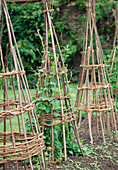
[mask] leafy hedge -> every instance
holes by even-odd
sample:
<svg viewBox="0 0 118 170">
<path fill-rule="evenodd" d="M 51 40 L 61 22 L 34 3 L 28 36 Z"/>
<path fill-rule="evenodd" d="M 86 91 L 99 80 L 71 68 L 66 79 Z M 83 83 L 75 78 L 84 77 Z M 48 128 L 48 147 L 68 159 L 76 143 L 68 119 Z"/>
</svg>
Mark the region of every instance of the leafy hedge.
<svg viewBox="0 0 118 170">
<path fill-rule="evenodd" d="M 40 33 L 43 37 L 44 29 L 44 18 L 43 9 L 44 9 L 42 1 L 41 2 L 20 4 L 10 3 L 8 5 L 8 9 L 10 13 L 11 18 L 18 45 L 22 59 L 23 63 L 28 74 L 28 79 L 31 80 L 30 83 L 31 87 L 33 87 L 34 82 L 34 78 L 32 81 L 31 75 L 32 77 L 31 72 L 39 66 L 41 62 L 41 58 L 42 54 L 41 53 L 42 47 L 40 39 L 37 30 L 40 29 Z M 70 5 L 71 6 L 76 6 L 78 9 L 78 11 L 83 11 L 84 15 L 80 17 L 85 25 L 86 15 L 86 2 L 83 0 L 53 0 L 52 3 L 52 8 L 54 9 L 52 12 L 53 20 L 58 36 L 64 57 L 65 61 L 68 65 L 70 67 L 73 59 L 77 54 L 81 55 L 82 45 L 82 39 L 79 39 L 80 35 L 75 31 L 69 27 L 68 23 L 64 22 L 66 21 L 67 14 L 66 14 L 63 9 Z M 101 37 L 101 41 L 104 34 L 104 39 L 108 39 L 109 40 L 113 34 L 114 30 L 112 10 L 114 8 L 116 8 L 117 4 L 118 6 L 117 1 L 113 0 L 100 0 L 102 1 L 97 0 L 96 5 L 96 15 L 98 30 L 98 31 Z M 5 49 L 6 47 L 7 35 L 7 31 L 5 25 L 4 28 L 4 35 L 2 43 L 3 48 Z M 61 41 L 62 35 L 62 31 L 63 33 L 63 37 L 64 41 Z"/>
<path fill-rule="evenodd" d="M 44 26 L 43 21 L 43 6 L 41 2 L 37 2 L 39 3 L 31 3 L 21 5 L 13 3 L 8 4 L 8 10 L 9 10 L 13 26 L 16 38 L 22 59 L 23 62 L 26 70 L 31 70 L 31 67 L 35 68 L 34 66 L 38 65 L 40 62 L 40 41 L 37 35 L 37 29 L 41 28 L 40 29 L 41 34 L 43 34 L 43 30 Z M 2 44 L 4 48 L 6 45 L 7 31 L 5 26 L 4 32 L 3 44 Z"/>
</svg>

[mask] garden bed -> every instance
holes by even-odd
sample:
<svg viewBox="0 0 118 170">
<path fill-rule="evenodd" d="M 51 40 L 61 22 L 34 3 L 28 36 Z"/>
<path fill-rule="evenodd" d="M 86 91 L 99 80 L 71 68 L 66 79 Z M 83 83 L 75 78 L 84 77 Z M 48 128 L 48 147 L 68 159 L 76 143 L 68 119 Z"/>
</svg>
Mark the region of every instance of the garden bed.
<svg viewBox="0 0 118 170">
<path fill-rule="evenodd" d="M 96 133 L 96 127 L 92 128 L 94 129 L 93 132 L 94 139 L 94 143 L 92 146 L 90 143 L 89 133 L 86 137 L 84 131 L 85 131 L 84 124 L 81 127 L 80 138 L 83 142 L 83 145 L 87 147 L 89 149 L 87 149 L 85 158 L 84 158 L 81 156 L 75 156 L 73 155 L 68 157 L 68 159 L 66 163 L 63 161 L 59 164 L 48 164 L 47 168 L 50 170 L 62 169 L 63 170 L 74 170 L 78 169 L 85 170 L 94 170 L 92 169 L 99 170 L 114 170 L 118 169 L 118 141 L 117 141 L 111 137 L 111 139 L 110 139 L 106 137 L 106 145 L 103 145 L 103 141 L 102 136 L 97 136 Z M 96 123 L 94 122 L 93 124 L 95 125 Z M 95 122 L 95 119 L 94 120 Z"/>
</svg>

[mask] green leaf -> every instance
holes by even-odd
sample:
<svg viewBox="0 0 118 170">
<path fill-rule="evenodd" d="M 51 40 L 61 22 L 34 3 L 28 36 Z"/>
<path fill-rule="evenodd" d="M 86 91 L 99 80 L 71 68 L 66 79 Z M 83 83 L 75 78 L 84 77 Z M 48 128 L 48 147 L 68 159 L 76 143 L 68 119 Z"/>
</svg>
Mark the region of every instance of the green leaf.
<svg viewBox="0 0 118 170">
<path fill-rule="evenodd" d="M 73 155 L 73 151 L 69 150 L 69 152 L 68 150 L 69 154 Z"/>
<path fill-rule="evenodd" d="M 59 113 L 54 113 L 53 115 L 56 119 L 60 114 Z"/>
<path fill-rule="evenodd" d="M 41 105 L 43 106 L 40 106 L 41 111 L 42 110 L 46 110 L 46 109 L 45 105 Z"/>
</svg>

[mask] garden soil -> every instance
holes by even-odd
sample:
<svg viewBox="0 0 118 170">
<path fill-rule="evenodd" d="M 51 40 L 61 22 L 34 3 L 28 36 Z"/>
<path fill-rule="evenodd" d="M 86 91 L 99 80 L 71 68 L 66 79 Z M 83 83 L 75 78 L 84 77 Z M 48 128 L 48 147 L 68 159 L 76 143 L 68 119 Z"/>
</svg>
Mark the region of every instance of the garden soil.
<svg viewBox="0 0 118 170">
<path fill-rule="evenodd" d="M 52 164 L 51 160 L 47 165 L 47 170 L 70 170 L 93 170 L 118 170 L 118 141 L 116 141 L 112 136 L 110 140 L 110 138 L 106 137 L 106 145 L 103 145 L 103 142 L 102 135 L 97 135 L 96 130 L 96 120 L 94 116 L 92 126 L 92 131 L 93 135 L 94 143 L 92 146 L 90 143 L 90 139 L 89 134 L 88 132 L 86 136 L 85 133 L 84 122 L 80 129 L 80 138 L 83 144 L 81 145 L 86 146 L 87 150 L 85 156 L 85 157 L 80 156 L 76 156 L 72 155 L 68 156 L 68 158 L 66 162 L 62 161 L 60 163 L 54 162 Z M 16 170 L 15 165 L 16 164 L 10 163 L 8 163 L 5 170 Z M 19 165 L 19 170 L 24 170 L 24 168 L 20 162 Z M 37 165 L 36 164 L 34 170 L 39 170 L 39 166 Z M 4 167 L 0 166 L 0 170 L 4 169 L 2 168 Z M 26 170 L 30 170 L 29 168 Z M 100 127 L 99 128 L 100 130 Z"/>
</svg>

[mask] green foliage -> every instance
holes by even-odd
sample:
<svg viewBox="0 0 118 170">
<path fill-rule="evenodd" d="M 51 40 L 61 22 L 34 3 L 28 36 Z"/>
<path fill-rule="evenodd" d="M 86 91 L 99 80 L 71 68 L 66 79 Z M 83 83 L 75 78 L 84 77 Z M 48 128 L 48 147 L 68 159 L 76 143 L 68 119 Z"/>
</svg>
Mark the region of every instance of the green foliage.
<svg viewBox="0 0 118 170">
<path fill-rule="evenodd" d="M 56 75 L 55 63 L 53 61 L 50 66 L 50 72 L 48 72 L 48 68 L 46 73 L 45 68 L 42 68 L 41 66 L 40 70 L 39 68 L 36 74 L 40 75 L 41 74 L 47 74 L 46 80 L 46 84 L 45 86 L 45 81 L 41 78 L 39 82 L 42 82 L 43 80 L 43 86 L 40 86 L 40 84 L 38 84 L 39 88 L 38 94 L 38 98 L 36 97 L 34 101 L 36 103 L 35 110 L 40 122 L 42 121 L 44 115 L 51 117 L 51 112 L 53 112 L 53 117 L 56 118 L 60 116 L 61 112 L 60 105 L 60 101 L 56 99 L 53 99 L 54 96 L 59 93 L 58 90 L 58 86 L 57 82 Z M 63 121 L 63 123 L 57 126 L 54 126 L 54 150 L 55 160 L 62 160 L 62 159 L 64 156 L 63 136 L 63 131 L 62 126 L 64 123 L 65 127 L 66 136 L 67 154 L 70 155 L 77 155 L 75 156 L 81 155 L 81 153 L 79 147 L 75 138 L 73 128 L 71 124 L 65 123 Z M 44 126 L 44 141 L 46 148 L 46 153 L 47 159 L 51 160 L 52 146 L 52 128 L 47 126 Z M 47 123 L 49 126 L 52 122 L 50 121 L 52 120 L 44 122 Z M 59 123 L 58 120 L 54 120 L 53 124 L 54 123 Z M 54 55 L 51 53 L 50 52 L 48 57 Z M 63 102 L 63 108 L 67 108 L 66 107 Z M 61 76 L 61 72 L 59 75 L 59 79 Z M 61 89 L 63 88 L 61 83 Z M 45 63 L 45 61 L 41 61 L 44 63 Z M 58 59 L 58 54 L 57 57 Z"/>
<path fill-rule="evenodd" d="M 38 36 L 37 35 L 37 29 L 41 28 L 40 29 L 41 34 L 43 34 L 44 30 L 44 21 L 43 10 L 43 6 L 42 2 L 39 2 L 35 3 L 29 3 L 21 4 L 11 3 L 7 4 L 9 13 L 10 13 L 11 19 L 13 26 L 14 31 L 18 46 L 23 63 L 24 66 L 26 71 L 29 76 L 29 80 L 30 88 L 31 88 L 35 85 L 32 85 L 32 80 L 30 80 L 30 74 L 33 72 L 30 70 L 36 69 L 36 67 L 40 64 L 41 60 L 40 53 L 41 44 Z M 5 57 L 6 45 L 8 42 L 8 36 L 6 24 L 5 22 L 3 33 L 2 44 L 3 51 Z M 8 67 L 10 67 L 10 61 L 8 61 Z"/>
<path fill-rule="evenodd" d="M 105 0 L 100 1 L 102 2 L 98 1 L 97 1 L 95 9 L 96 9 L 96 20 L 98 28 L 98 31 L 100 35 L 104 36 L 104 38 L 108 41 L 110 37 L 110 33 L 112 36 L 114 31 L 113 17 L 113 13 L 112 9 L 116 9 L 118 5 L 118 3 L 116 1 L 112 0 L 109 1 Z"/>
<path fill-rule="evenodd" d="M 70 69 L 74 60 L 75 56 L 81 56 L 82 45 L 83 41 L 83 34 L 81 38 L 80 33 L 79 33 L 69 26 L 68 21 L 67 23 L 68 17 L 69 14 L 63 9 L 69 7 L 71 8 L 72 6 L 78 9 L 79 13 L 81 12 L 83 14 L 79 14 L 77 20 L 78 23 L 80 19 L 80 17 L 83 24 L 84 29 L 85 29 L 86 15 L 86 1 L 82 0 L 83 1 L 78 0 L 72 1 L 67 1 L 59 0 L 54 3 L 54 8 L 55 10 L 53 15 L 54 17 L 55 27 L 57 31 L 59 40 L 60 40 L 62 46 L 64 46 L 69 43 L 69 47 L 71 52 L 65 62 L 68 63 Z M 112 9 L 116 9 L 117 5 L 117 1 L 109 0 L 111 1 L 103 0 L 101 1 L 97 0 L 95 9 L 96 11 L 96 19 L 97 23 L 98 31 L 100 35 L 100 39 L 102 44 L 105 42 L 103 40 L 109 41 L 109 40 L 113 34 L 114 30 L 113 18 L 113 14 Z M 72 50 L 73 48 L 74 50 L 74 51 Z M 58 7 L 58 11 L 57 9 Z"/>
<path fill-rule="evenodd" d="M 39 3 L 31 3 L 19 5 L 19 4 L 12 3 L 8 4 L 8 9 L 11 17 L 11 21 L 12 21 L 15 34 L 18 45 L 22 59 L 23 62 L 26 70 L 29 69 L 31 70 L 31 67 L 35 68 L 36 66 L 36 65 L 40 63 L 40 51 L 39 53 L 40 46 L 39 39 L 37 36 L 37 29 L 40 28 L 42 35 L 43 33 L 44 28 L 43 19 L 43 6 L 41 2 L 37 2 Z M 7 32 L 5 27 L 4 31 L 5 35 L 3 39 L 3 47 L 6 47 L 6 42 Z M 35 64 L 35 67 L 34 66 Z"/>
<path fill-rule="evenodd" d="M 41 2 L 33 3 L 28 3 L 20 4 L 11 3 L 7 4 L 10 14 L 16 38 L 22 59 L 26 72 L 27 72 L 30 88 L 34 87 L 30 74 L 32 73 L 31 69 L 32 70 L 36 69 L 41 63 L 42 47 L 38 32 L 36 31 L 40 29 L 40 33 L 43 37 L 44 29 L 44 18 L 43 9 L 44 9 L 42 1 Z M 84 30 L 85 28 L 86 14 L 86 1 L 82 0 L 77 0 L 73 1 L 69 0 L 53 0 L 52 3 L 52 10 L 51 14 L 53 17 L 53 22 L 55 26 L 56 31 L 58 35 L 59 40 L 65 61 L 69 68 L 71 68 L 73 62 L 75 57 L 81 55 L 83 39 L 83 35 L 82 34 L 82 38 L 79 33 L 69 26 L 68 22 L 67 21 L 68 17 L 68 13 L 64 12 L 67 7 L 73 7 L 76 9 L 78 9 L 79 13 L 83 13 L 78 15 L 77 20 L 78 22 L 82 22 L 83 24 Z M 117 1 L 113 0 L 100 0 L 102 1 L 97 0 L 96 3 L 96 18 L 98 29 L 102 42 L 102 44 L 104 39 L 109 40 L 113 34 L 114 29 L 112 8 L 113 9 L 114 8 L 115 9 L 118 5 Z M 6 26 L 4 26 L 4 35 L 2 41 L 2 45 L 5 52 L 6 50 L 6 42 L 8 42 L 8 38 L 7 33 Z M 10 64 L 10 60 L 8 63 Z"/>
<path fill-rule="evenodd" d="M 31 72 L 31 70 L 29 70 L 29 74 L 27 71 L 27 76 L 26 74 L 30 88 L 31 89 L 36 89 L 36 86 L 38 79 L 35 75 L 34 77 L 34 73 Z"/>
<path fill-rule="evenodd" d="M 114 90 L 117 89 L 118 89 L 117 81 L 117 77 L 118 71 L 117 73 L 118 67 L 118 62 L 115 56 L 115 59 L 113 63 L 113 67 L 111 71 L 111 65 L 112 61 L 111 63 L 112 59 L 111 61 L 111 55 L 107 55 L 111 53 L 110 49 L 109 51 L 106 51 L 105 54 L 105 60 L 107 61 L 107 65 L 109 73 L 111 72 L 111 74 L 109 74 L 111 86 L 113 91 L 114 97 L 115 98 L 116 96 L 116 107 L 118 111 L 118 103 L 117 105 L 118 101 L 118 95 L 115 95 Z M 118 54 L 117 49 L 115 55 L 116 57 Z M 118 47 L 115 48 L 118 49 Z"/>
</svg>

